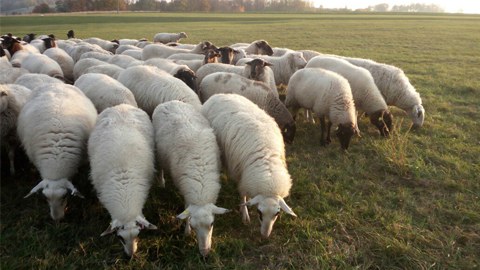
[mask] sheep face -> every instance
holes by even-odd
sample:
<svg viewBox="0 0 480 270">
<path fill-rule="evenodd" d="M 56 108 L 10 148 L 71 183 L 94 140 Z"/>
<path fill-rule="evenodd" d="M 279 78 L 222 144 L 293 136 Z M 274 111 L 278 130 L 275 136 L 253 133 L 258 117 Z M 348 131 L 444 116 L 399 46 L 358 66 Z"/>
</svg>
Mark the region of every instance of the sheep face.
<svg viewBox="0 0 480 270">
<path fill-rule="evenodd" d="M 337 136 L 340 142 L 342 149 L 346 150 L 348 149 L 351 138 L 354 134 L 357 134 L 357 130 L 354 124 L 352 123 L 347 123 L 345 124 L 339 124 L 336 132 L 336 136 Z"/>
<path fill-rule="evenodd" d="M 257 58 L 253 60 L 246 63 L 245 62 L 246 67 L 250 67 L 249 78 L 249 79 L 253 80 L 260 81 L 265 71 L 265 67 L 267 66 L 271 66 L 273 65 L 261 59 Z"/>
<path fill-rule="evenodd" d="M 43 195 L 45 196 L 49 204 L 51 217 L 55 220 L 59 220 L 63 218 L 65 213 L 65 209 L 67 202 L 67 190 L 71 190 L 71 194 L 83 198 L 83 197 L 68 179 L 61 179 L 59 180 L 43 180 L 32 189 L 25 197 L 26 198 L 30 196 L 38 191 L 42 190 Z"/>
<path fill-rule="evenodd" d="M 273 55 L 273 48 L 269 45 L 267 41 L 263 40 L 261 40 L 255 43 L 256 48 L 257 46 L 258 52 L 257 54 L 269 55 L 269 56 Z"/>
<path fill-rule="evenodd" d="M 199 206 L 191 205 L 183 212 L 176 218 L 183 219 L 188 218 L 186 232 L 189 233 L 190 231 L 190 226 L 195 231 L 198 244 L 199 250 L 202 256 L 207 256 L 211 249 L 213 228 L 214 218 L 214 214 L 223 214 L 229 212 L 229 210 L 215 206 L 215 205 L 210 203 L 203 206 Z"/>
<path fill-rule="evenodd" d="M 300 69 L 305 67 L 307 63 L 306 59 L 304 58 L 302 53 L 300 52 L 294 52 L 296 53 L 292 53 L 290 57 L 292 58 L 292 61 L 290 62 L 294 63 L 295 67 L 295 69 Z"/>
<path fill-rule="evenodd" d="M 295 122 L 290 122 L 292 123 L 287 123 L 282 129 L 281 131 L 283 136 L 284 141 L 288 144 L 292 144 L 293 143 L 296 131 L 296 126 Z"/>
<path fill-rule="evenodd" d="M 410 117 L 412 118 L 413 124 L 413 128 L 420 128 L 423 124 L 425 115 L 425 111 L 422 105 L 420 105 L 422 104 L 413 106 L 410 112 Z"/>
<path fill-rule="evenodd" d="M 390 131 L 392 128 L 392 114 L 387 110 L 382 110 L 375 112 L 370 115 L 370 122 L 378 128 L 381 135 L 385 137 L 389 136 Z"/>
<path fill-rule="evenodd" d="M 73 30 L 69 30 L 67 33 L 67 37 L 68 39 L 73 38 L 75 38 L 75 35 Z"/>
<path fill-rule="evenodd" d="M 221 57 L 221 63 L 228 64 L 232 64 L 235 54 L 239 52 L 238 51 L 230 47 L 221 47 L 217 50 L 219 50 Z"/>
<path fill-rule="evenodd" d="M 181 32 L 180 34 L 179 32 L 179 38 L 187 38 L 187 34 L 185 32 Z"/>
<path fill-rule="evenodd" d="M 180 70 L 173 76 L 181 80 L 188 86 L 196 93 L 196 77 L 195 73 L 191 70 L 181 69 L 183 70 Z"/>
<path fill-rule="evenodd" d="M 28 43 L 29 43 L 33 40 L 35 39 L 36 34 L 32 33 L 25 35 L 22 40 Z"/>
</svg>

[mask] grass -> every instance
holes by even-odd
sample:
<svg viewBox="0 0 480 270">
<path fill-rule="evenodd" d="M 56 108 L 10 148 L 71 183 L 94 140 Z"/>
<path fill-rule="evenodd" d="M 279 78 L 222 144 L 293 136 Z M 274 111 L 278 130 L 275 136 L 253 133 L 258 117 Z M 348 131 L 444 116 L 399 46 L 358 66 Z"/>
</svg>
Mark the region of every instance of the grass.
<svg viewBox="0 0 480 270">
<path fill-rule="evenodd" d="M 216 218 L 212 254 L 204 261 L 199 254 L 193 237 L 183 237 L 183 226 L 174 216 L 182 211 L 182 199 L 169 182 L 164 190 L 154 183 L 144 213 L 148 220 L 159 226 L 158 231 L 141 232 L 138 256 L 132 260 L 124 259 L 119 241 L 112 236 L 98 237 L 111 220 L 99 203 L 88 179 L 88 167 L 82 167 L 73 181 L 86 196 L 84 200 L 71 198 L 66 219 L 57 224 L 49 218 L 45 200 L 39 196 L 22 199 L 40 178 L 23 156 L 19 156 L 17 161 L 22 171 L 15 177 L 7 177 L 7 168 L 2 165 L 1 202 L 0 269 L 349 269 L 478 269 L 480 265 L 480 128 L 478 124 L 480 97 L 480 26 L 480 16 L 469 15 L 341 14 L 206 14 L 128 13 L 119 15 L 107 14 L 1 17 L 1 33 L 11 32 L 19 36 L 29 33 L 52 33 L 61 38 L 72 28 L 80 39 L 95 36 L 107 39 L 152 37 L 157 32 L 187 32 L 189 36 L 184 42 L 195 43 L 205 39 L 219 45 L 265 39 L 274 46 L 296 49 L 309 49 L 342 55 L 368 58 L 401 67 L 421 94 L 426 112 L 425 126 L 419 130 L 410 130 L 410 121 L 403 111 L 393 108 L 395 129 L 390 139 L 381 138 L 365 117 L 358 122 L 363 136 L 354 139 L 348 152 L 341 152 L 337 139 L 327 148 L 319 146 L 319 126 L 299 121 L 295 143 L 286 147 L 288 167 L 294 182 L 291 194 L 286 200 L 299 217 L 295 219 L 283 214 L 276 223 L 270 240 L 261 240 L 254 210 L 250 227 L 243 225 L 237 207 L 239 201 L 234 182 L 225 177 L 217 205 L 235 210 L 231 213 Z"/>
</svg>

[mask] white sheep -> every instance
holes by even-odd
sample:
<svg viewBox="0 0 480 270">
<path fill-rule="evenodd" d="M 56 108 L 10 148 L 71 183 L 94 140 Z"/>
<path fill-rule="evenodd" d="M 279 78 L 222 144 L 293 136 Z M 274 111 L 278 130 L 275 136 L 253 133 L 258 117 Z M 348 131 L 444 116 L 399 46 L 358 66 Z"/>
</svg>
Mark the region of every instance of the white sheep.
<svg viewBox="0 0 480 270">
<path fill-rule="evenodd" d="M 370 72 L 366 69 L 352 64 L 345 60 L 338 58 L 326 56 L 318 56 L 313 58 L 307 63 L 306 68 L 323 68 L 339 74 L 348 80 L 352 93 L 357 111 L 363 111 L 368 115 L 372 124 L 377 127 L 382 136 L 388 136 L 392 127 L 392 116 L 384 99 L 376 85 Z"/>
<path fill-rule="evenodd" d="M 177 63 L 183 65 L 187 65 L 191 70 L 195 72 L 202 66 L 209 63 L 218 63 L 218 59 L 221 55 L 214 50 L 208 50 L 210 51 L 206 52 L 204 58 L 201 60 L 173 60 L 174 63 Z"/>
<path fill-rule="evenodd" d="M 11 175 L 15 174 L 14 158 L 16 149 L 20 143 L 16 131 L 18 117 L 20 112 L 32 91 L 24 86 L 13 84 L 0 84 L 0 137 L 2 142 L 1 146 L 5 148 L 8 154 L 9 162 L 9 170 Z"/>
<path fill-rule="evenodd" d="M 174 60 L 200 60 L 204 59 L 204 55 L 203 54 L 189 53 L 176 53 L 171 55 L 170 55 L 165 59 Z"/>
<path fill-rule="evenodd" d="M 115 53 L 115 50 L 118 48 L 119 44 L 114 42 L 101 39 L 99 38 L 93 37 L 91 38 L 83 39 L 83 41 L 88 43 L 97 45 L 101 47 L 103 49 L 112 53 Z"/>
<path fill-rule="evenodd" d="M 81 42 L 74 46 L 70 49 L 65 51 L 72 57 L 72 58 L 75 62 L 79 61 L 79 60 L 84 53 L 91 52 L 97 52 L 108 55 L 113 53 L 103 49 L 99 46 L 95 44 L 85 43 L 87 42 Z"/>
<path fill-rule="evenodd" d="M 307 61 L 307 62 L 314 57 L 322 55 L 325 55 L 321 53 L 313 50 L 299 50 L 300 53 L 301 51 L 304 57 Z"/>
<path fill-rule="evenodd" d="M 391 65 L 379 63 L 372 60 L 357 58 L 350 58 L 344 57 L 344 59 L 357 66 L 359 66 L 369 70 L 373 77 L 378 88 L 381 92 L 387 104 L 395 106 L 405 111 L 409 115 L 412 120 L 414 129 L 422 126 L 425 118 L 425 112 L 420 95 L 409 81 L 402 69 Z"/>
<path fill-rule="evenodd" d="M 128 104 L 138 108 L 138 106 L 133 94 L 128 88 L 116 80 L 106 75 L 98 73 L 85 73 L 76 80 L 74 85 L 84 92 L 84 93 L 92 102 L 99 113 L 100 113 L 107 108 L 122 104 Z"/>
<path fill-rule="evenodd" d="M 40 54 L 28 54 L 21 62 L 21 67 L 27 70 L 32 73 L 36 73 L 45 74 L 52 77 L 65 81 L 64 75 L 62 69 L 58 63 L 54 60 L 46 55 Z"/>
<path fill-rule="evenodd" d="M 101 235 L 102 236 L 115 232 L 120 237 L 125 253 L 132 258 L 137 249 L 139 231 L 143 229 L 158 229 L 144 218 L 142 210 L 147 198 L 154 174 L 154 133 L 152 123 L 144 111 L 127 104 L 122 104 L 104 110 L 100 115 L 88 141 L 88 149 L 91 171 L 91 180 L 101 204 L 108 210 L 112 220 L 109 226 Z"/>
<path fill-rule="evenodd" d="M 29 71 L 23 68 L 13 67 L 6 64 L 5 64 L 0 67 L 1 70 L 0 75 L 0 84 L 10 84 L 14 83 L 17 78 L 25 74 L 29 74 Z M 1 59 L 5 58 L 6 57 L 2 57 Z"/>
<path fill-rule="evenodd" d="M 196 73 L 196 79 L 197 89 L 204 77 L 215 72 L 226 72 L 235 73 L 243 76 L 250 79 L 263 82 L 267 84 L 275 95 L 278 97 L 278 93 L 274 76 L 272 69 L 270 68 L 271 64 L 261 59 L 254 59 L 247 62 L 242 66 L 235 66 L 227 64 L 218 63 L 214 63 L 206 64 L 199 68 Z"/>
<path fill-rule="evenodd" d="M 117 79 L 119 75 L 124 69 L 116 65 L 112 64 L 104 63 L 106 64 L 96 65 L 88 68 L 84 70 L 83 74 L 92 73 L 100 73 L 109 76 L 114 79 Z"/>
<path fill-rule="evenodd" d="M 121 45 L 116 49 L 115 54 L 120 54 L 125 51 L 127 50 L 134 49 L 132 50 L 137 50 L 141 51 L 142 49 L 133 45 Z"/>
<path fill-rule="evenodd" d="M 259 55 L 251 55 L 246 58 L 239 60 L 236 65 L 243 65 L 254 58 L 259 58 L 264 60 L 272 64 L 272 69 L 274 74 L 275 82 L 278 84 L 282 84 L 287 85 L 290 78 L 297 70 L 304 68 L 307 63 L 301 52 L 292 51 L 278 57 L 273 56 Z"/>
<path fill-rule="evenodd" d="M 330 129 L 332 124 L 339 129 L 335 132 L 339 139 L 342 148 L 347 149 L 349 145 L 351 137 L 359 132 L 357 126 L 355 106 L 350 86 L 347 80 L 338 74 L 324 69 L 316 68 L 307 68 L 295 72 L 288 84 L 285 105 L 293 111 L 293 115 L 295 116 L 299 108 L 303 108 L 311 110 L 320 118 L 321 130 L 321 145 L 325 146 L 331 142 L 330 135 Z M 325 116 L 329 121 L 326 132 L 326 139 L 325 136 Z"/>
<path fill-rule="evenodd" d="M 56 47 L 56 43 L 54 39 L 50 37 L 45 37 L 47 38 L 38 38 L 33 40 L 29 43 L 30 45 L 35 47 L 40 52 L 38 53 L 42 53 L 47 49 Z"/>
<path fill-rule="evenodd" d="M 73 72 L 74 80 L 78 79 L 81 75 L 83 75 L 88 68 L 95 66 L 107 64 L 109 63 L 93 58 L 84 58 L 75 63 L 73 70 Z"/>
<path fill-rule="evenodd" d="M 29 159 L 39 171 L 42 179 L 25 197 L 28 197 L 40 190 L 47 199 L 50 207 L 50 215 L 55 220 L 63 219 L 65 212 L 67 190 L 70 190 L 72 195 L 82 196 L 69 179 L 75 175 L 79 166 L 87 154 L 87 141 L 96 121 L 97 113 L 91 101 L 76 87 L 65 84 L 46 84 L 33 91 L 20 113 L 17 128 L 18 135 Z"/>
<path fill-rule="evenodd" d="M 118 42 L 120 46 L 125 45 L 134 45 L 134 46 L 138 44 L 138 43 L 143 41 L 147 41 L 146 37 L 141 39 L 119 39 Z"/>
<path fill-rule="evenodd" d="M 131 49 L 127 50 L 126 50 L 121 53 L 123 55 L 131 56 L 132 57 L 138 60 L 142 60 L 142 50 L 138 50 Z"/>
<path fill-rule="evenodd" d="M 178 33 L 157 33 L 154 35 L 153 42 L 159 43 L 163 43 L 165 44 L 171 42 L 177 42 L 181 39 L 183 38 L 187 38 L 187 34 L 185 32 L 182 32 Z"/>
<path fill-rule="evenodd" d="M 62 70 L 64 78 L 66 81 L 73 82 L 74 78 L 73 77 L 73 68 L 75 63 L 74 62 L 70 55 L 69 55 L 63 50 L 59 48 L 53 47 L 55 48 L 51 48 L 44 50 L 43 54 L 49 57 L 58 63 Z"/>
<path fill-rule="evenodd" d="M 141 60 L 138 60 L 130 56 L 126 55 L 115 55 L 111 57 L 107 62 L 111 64 L 114 64 L 125 69 L 126 68 L 130 67 L 131 66 L 142 65 L 145 63 Z"/>
<path fill-rule="evenodd" d="M 257 40 L 250 43 L 238 43 L 230 45 L 230 47 L 237 49 L 242 49 L 246 52 L 247 56 L 248 54 L 252 55 L 271 55 L 273 54 L 273 50 L 269 43 L 268 42 L 264 40 Z"/>
<path fill-rule="evenodd" d="M 254 81 L 237 74 L 225 72 L 215 72 L 205 77 L 202 81 L 199 88 L 199 94 L 200 100 L 204 103 L 213 95 L 221 93 L 232 93 L 244 96 L 261 108 L 269 115 L 274 118 L 280 129 L 286 143 L 292 143 L 294 139 L 296 128 L 295 122 L 291 114 L 275 93 L 263 82 Z"/>
<path fill-rule="evenodd" d="M 179 53 L 183 53 L 202 54 L 202 56 L 210 49 L 217 49 L 211 42 L 206 41 L 198 43 L 195 48 L 190 50 L 188 49 L 181 49 L 160 44 L 156 43 L 157 44 L 151 44 L 144 47 L 142 53 L 142 59 L 145 60 L 156 57 L 165 58 L 173 54 Z"/>
<path fill-rule="evenodd" d="M 244 97 L 236 94 L 218 94 L 211 97 L 202 107 L 202 112 L 210 122 L 216 135 L 230 177 L 237 181 L 242 203 L 240 208 L 244 223 L 250 222 L 247 206 L 258 205 L 259 217 L 261 224 L 261 233 L 262 237 L 268 237 L 281 210 L 293 216 L 297 216 L 285 202 L 284 198 L 288 196 L 292 185 L 292 181 L 287 169 L 285 157 L 285 147 L 280 130 L 274 120 L 256 105 Z"/>
<path fill-rule="evenodd" d="M 177 78 L 181 80 L 195 92 L 197 92 L 196 89 L 196 76 L 195 72 L 187 65 L 181 64 L 176 63 L 169 59 L 159 58 L 152 58 L 144 62 L 145 66 L 146 65 L 154 66 L 162 70 L 163 70 Z"/>
<path fill-rule="evenodd" d="M 214 214 L 223 214 L 229 211 L 215 205 L 220 189 L 220 172 L 221 168 L 220 153 L 214 132 L 206 118 L 190 104 L 174 100 L 158 105 L 153 114 L 152 119 L 155 132 L 155 137 L 157 156 L 161 169 L 169 172 L 174 183 L 184 198 L 185 210 L 176 217 L 186 220 L 185 234 L 190 234 L 191 228 L 195 231 L 200 252 L 205 257 L 211 249 Z"/>
<path fill-rule="evenodd" d="M 27 73 L 17 78 L 14 83 L 25 87 L 33 91 L 35 91 L 36 88 L 44 85 L 53 83 L 64 84 L 64 82 L 56 78 L 54 78 L 44 74 L 32 73 Z"/>
<path fill-rule="evenodd" d="M 192 105 L 200 111 L 201 103 L 198 97 L 185 83 L 162 70 L 152 66 L 141 65 L 128 68 L 121 72 L 118 78 L 119 81 L 132 91 L 139 107 L 146 111 L 151 116 L 156 106 L 162 103 L 172 100 L 179 100 Z"/>
<path fill-rule="evenodd" d="M 108 62 L 108 60 L 114 55 L 107 52 L 105 52 L 91 51 L 83 53 L 80 57 L 79 60 L 87 58 L 94 58 L 101 61 Z"/>
</svg>

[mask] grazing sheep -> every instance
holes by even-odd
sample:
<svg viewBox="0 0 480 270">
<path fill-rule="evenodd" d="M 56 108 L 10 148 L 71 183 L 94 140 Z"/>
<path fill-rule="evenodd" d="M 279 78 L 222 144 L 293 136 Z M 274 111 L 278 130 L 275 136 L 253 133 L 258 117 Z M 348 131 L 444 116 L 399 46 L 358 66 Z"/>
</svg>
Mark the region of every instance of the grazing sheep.
<svg viewBox="0 0 480 270">
<path fill-rule="evenodd" d="M 202 54 L 203 55 L 210 49 L 218 50 L 212 43 L 206 41 L 198 43 L 195 48 L 190 50 L 188 49 L 180 49 L 160 44 L 152 44 L 148 45 L 143 48 L 142 57 L 143 60 L 147 60 L 151 58 L 159 57 L 162 58 L 166 58 L 173 54 L 179 53 L 183 53 Z"/>
<path fill-rule="evenodd" d="M 158 33 L 154 35 L 153 42 L 157 43 L 161 43 L 165 44 L 171 42 L 177 42 L 181 39 L 183 38 L 187 38 L 187 34 L 185 32 L 182 32 L 178 33 Z"/>
<path fill-rule="evenodd" d="M 176 63 L 171 60 L 162 58 L 152 58 L 145 61 L 145 65 L 155 66 L 156 67 L 167 72 L 168 73 L 181 80 L 195 92 L 196 92 L 196 76 L 195 72 L 186 65 Z"/>
<path fill-rule="evenodd" d="M 3 48 L 7 50 L 12 58 L 16 52 L 21 51 L 26 51 L 32 53 L 39 53 L 38 49 L 37 49 L 33 46 L 27 43 L 23 44 L 23 45 L 16 39 L 12 37 L 8 36 L 2 36 L 2 42 Z"/>
<path fill-rule="evenodd" d="M 369 117 L 372 124 L 377 127 L 382 136 L 388 136 L 392 127 L 392 116 L 384 99 L 377 87 L 372 76 L 368 70 L 354 65 L 345 60 L 338 58 L 326 56 L 318 56 L 313 58 L 307 63 L 306 68 L 323 68 L 339 74 L 348 80 L 354 100 L 356 109 L 365 112 Z"/>
<path fill-rule="evenodd" d="M 37 87 L 44 86 L 42 85 L 54 83 L 63 84 L 64 84 L 64 82 L 56 78 L 54 78 L 44 74 L 32 73 L 28 73 L 23 75 L 22 75 L 17 78 L 14 83 L 25 87 L 33 91 L 35 91 Z"/>
<path fill-rule="evenodd" d="M 196 233 L 199 251 L 205 257 L 211 249 L 214 214 L 223 214 L 229 211 L 215 205 L 220 189 L 220 172 L 221 168 L 220 153 L 215 135 L 207 119 L 191 105 L 175 100 L 158 105 L 153 114 L 152 119 L 155 132 L 157 155 L 162 170 L 168 171 L 175 185 L 183 196 L 186 210 L 176 217 L 186 220 L 185 234 L 190 234 L 192 228 Z"/>
<path fill-rule="evenodd" d="M 97 45 L 101 47 L 103 49 L 112 53 L 115 53 L 116 49 L 118 48 L 119 44 L 114 42 L 109 41 L 94 37 L 91 38 L 83 39 L 83 41 L 88 43 Z"/>
<path fill-rule="evenodd" d="M 296 127 L 295 122 L 291 114 L 281 101 L 265 83 L 248 79 L 238 74 L 223 72 L 217 72 L 206 76 L 201 82 L 199 90 L 199 96 L 202 102 L 204 103 L 212 96 L 219 93 L 232 93 L 244 96 L 261 108 L 269 115 L 274 118 L 280 129 L 286 143 L 292 143 L 295 135 Z"/>
<path fill-rule="evenodd" d="M 195 72 L 202 66 L 209 63 L 218 63 L 218 58 L 221 55 L 214 50 L 208 50 L 208 52 L 206 52 L 203 60 L 173 60 L 173 62 L 178 64 L 187 65 L 191 70 Z"/>
<path fill-rule="evenodd" d="M 124 69 L 116 65 L 106 63 L 104 64 L 96 65 L 88 68 L 84 70 L 83 74 L 92 73 L 100 73 L 109 76 L 114 79 L 117 79 L 119 75 Z"/>
<path fill-rule="evenodd" d="M 36 73 L 45 74 L 52 77 L 65 81 L 64 75 L 62 69 L 58 63 L 54 60 L 46 55 L 40 54 L 28 54 L 21 62 L 21 67 L 27 70 L 32 73 Z"/>
<path fill-rule="evenodd" d="M 270 68 L 271 64 L 261 59 L 254 59 L 249 61 L 243 66 L 235 66 L 226 64 L 218 63 L 205 64 L 197 70 L 196 75 L 197 90 L 204 77 L 215 72 L 226 72 L 235 73 L 243 76 L 250 79 L 263 82 L 267 84 L 275 95 L 278 97 L 278 92 L 277 90 L 273 72 Z"/>
<path fill-rule="evenodd" d="M 203 54 L 185 53 L 176 53 L 167 57 L 166 59 L 173 60 L 203 60 L 205 56 Z"/>
<path fill-rule="evenodd" d="M 142 65 L 144 64 L 143 61 L 139 60 L 127 55 L 115 55 L 111 57 L 107 62 L 111 64 L 114 64 L 125 69 L 131 66 Z"/>
<path fill-rule="evenodd" d="M 96 120 L 97 113 L 91 101 L 76 87 L 65 84 L 46 84 L 33 91 L 20 113 L 18 120 L 17 132 L 28 157 L 40 173 L 42 180 L 24 197 L 28 197 L 40 190 L 47 199 L 50 207 L 50 215 L 55 221 L 64 217 L 65 211 L 67 190 L 70 190 L 72 195 L 82 196 L 69 179 L 75 175 L 81 162 L 86 156 L 86 147 L 88 138 Z"/>
<path fill-rule="evenodd" d="M 133 45 L 121 45 L 116 49 L 115 54 L 120 54 L 125 51 L 127 50 L 134 49 L 132 50 L 137 50 L 141 51 L 142 49 Z"/>
<path fill-rule="evenodd" d="M 105 52 L 91 51 L 82 54 L 79 59 L 80 60 L 87 58 L 92 58 L 106 62 L 111 59 L 113 55 L 109 53 Z"/>
<path fill-rule="evenodd" d="M 147 199 L 154 173 L 154 138 L 153 127 L 148 116 L 144 111 L 127 104 L 123 104 L 106 109 L 101 113 L 88 141 L 88 152 L 90 160 L 91 174 L 91 180 L 101 204 L 108 210 L 112 220 L 109 226 L 101 235 L 102 236 L 115 232 L 120 237 L 125 252 L 129 257 L 133 256 L 137 249 L 139 231 L 143 229 L 158 229 L 144 218 L 142 209 Z"/>
<path fill-rule="evenodd" d="M 23 68 L 11 67 L 9 61 L 5 62 L 1 61 L 4 63 L 0 66 L 1 71 L 0 74 L 0 84 L 10 84 L 14 83 L 17 78 L 25 74 L 29 74 L 29 71 Z M 4 58 L 6 57 L 2 57 L 2 59 Z"/>
<path fill-rule="evenodd" d="M 125 45 L 132 45 L 136 46 L 139 42 L 147 41 L 146 37 L 141 39 L 120 39 L 119 38 L 118 43 L 120 46 Z"/>
<path fill-rule="evenodd" d="M 311 59 L 317 56 L 323 55 L 323 54 L 313 50 L 299 50 L 303 55 L 307 62 Z"/>
<path fill-rule="evenodd" d="M 84 93 L 92 102 L 99 113 L 100 113 L 107 108 L 122 104 L 128 104 L 138 108 L 136 101 L 132 92 L 121 83 L 107 75 L 96 73 L 88 73 L 82 75 L 76 80 L 74 85 L 84 92 Z"/>
<path fill-rule="evenodd" d="M 425 118 L 425 112 L 420 95 L 409 81 L 408 77 L 405 74 L 400 68 L 391 65 L 379 63 L 371 60 L 358 58 L 350 58 L 344 57 L 344 59 L 357 66 L 359 66 L 369 70 L 373 77 L 378 88 L 382 94 L 387 104 L 395 106 L 405 111 L 409 115 L 412 120 L 414 129 L 422 126 Z"/>
<path fill-rule="evenodd" d="M 8 154 L 9 162 L 9 170 L 11 175 L 15 175 L 14 157 L 16 149 L 20 143 L 16 131 L 18 117 L 20 112 L 27 100 L 27 99 L 31 93 L 31 90 L 20 85 L 12 84 L 0 84 L 0 137 L 2 142 L 1 146 L 5 148 Z"/>
<path fill-rule="evenodd" d="M 293 216 L 297 216 L 285 202 L 284 198 L 288 196 L 292 185 L 292 181 L 288 172 L 285 157 L 285 148 L 281 133 L 275 121 L 256 105 L 244 97 L 234 94 L 218 94 L 211 97 L 202 107 L 202 112 L 210 122 L 217 137 L 225 162 L 230 177 L 237 181 L 242 203 L 240 208 L 244 223 L 250 222 L 247 206 L 258 205 L 259 217 L 261 224 L 261 233 L 262 237 L 268 237 L 281 210 Z M 247 202 L 247 197 L 251 198 Z"/>
<path fill-rule="evenodd" d="M 236 65 L 242 65 L 254 58 L 259 58 L 264 60 L 272 64 L 272 69 L 274 73 L 275 82 L 278 84 L 282 84 L 287 85 L 290 78 L 297 70 L 304 68 L 307 62 L 303 57 L 302 53 L 293 51 L 294 52 L 289 52 L 280 57 L 260 55 L 248 56 L 252 58 L 245 58 L 238 61 Z"/>
<path fill-rule="evenodd" d="M 237 49 L 242 49 L 246 52 L 247 56 L 248 54 L 252 55 L 267 55 L 271 56 L 273 54 L 273 50 L 271 46 L 269 45 L 267 41 L 263 40 L 256 40 L 249 44 L 247 43 L 238 43 L 230 45 L 230 47 Z"/>
<path fill-rule="evenodd" d="M 176 78 L 164 71 L 152 66 L 142 65 L 127 68 L 119 74 L 118 81 L 120 82 L 132 91 L 139 107 L 147 112 L 151 116 L 157 105 L 172 100 L 179 100 L 192 105 L 200 111 L 201 103 L 197 95 L 182 81 Z"/>
<path fill-rule="evenodd" d="M 73 72 L 74 80 L 78 79 L 80 76 L 84 74 L 87 69 L 92 67 L 95 66 L 109 64 L 105 62 L 94 58 L 84 58 L 75 63 L 73 70 Z"/>
<path fill-rule="evenodd" d="M 56 47 L 56 43 L 54 39 L 55 38 L 48 37 L 47 38 L 37 39 L 32 40 L 30 43 L 30 45 L 34 46 L 40 52 L 38 53 L 42 53 L 46 50 L 50 48 L 54 48 Z"/>
<path fill-rule="evenodd" d="M 128 49 L 130 50 L 126 50 L 121 53 L 121 55 L 126 55 L 134 58 L 138 60 L 142 60 L 142 50 Z"/>
<path fill-rule="evenodd" d="M 43 54 L 49 57 L 58 63 L 62 70 L 64 77 L 65 81 L 73 82 L 74 78 L 73 77 L 73 68 L 75 63 L 74 62 L 70 55 L 68 55 L 64 50 L 54 47 L 56 48 L 52 48 L 46 49 L 43 53 Z"/>
<path fill-rule="evenodd" d="M 351 137 L 359 132 L 357 127 L 355 106 L 350 86 L 347 80 L 338 74 L 330 71 L 318 68 L 305 68 L 294 73 L 287 88 L 287 93 L 285 103 L 287 107 L 292 109 L 294 117 L 297 113 L 299 108 L 303 108 L 311 110 L 320 118 L 321 128 L 321 145 L 324 146 L 331 142 L 330 135 L 330 131 L 331 125 L 338 126 L 336 133 L 343 149 L 348 149 Z M 329 122 L 327 128 L 325 140 L 325 117 L 328 117 Z"/>
<path fill-rule="evenodd" d="M 103 49 L 99 46 L 95 44 L 92 44 L 83 42 L 80 44 L 78 44 L 72 47 L 71 50 L 66 50 L 66 51 L 72 58 L 75 62 L 79 61 L 80 57 L 85 53 L 90 52 L 98 52 L 104 54 L 112 54 L 112 53 L 108 51 Z"/>
</svg>

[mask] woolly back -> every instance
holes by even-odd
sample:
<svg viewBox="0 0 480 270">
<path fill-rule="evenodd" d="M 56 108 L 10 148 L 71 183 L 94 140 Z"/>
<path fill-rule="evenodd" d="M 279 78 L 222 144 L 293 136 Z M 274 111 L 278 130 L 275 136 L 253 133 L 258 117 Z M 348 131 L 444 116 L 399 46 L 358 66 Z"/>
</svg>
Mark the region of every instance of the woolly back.
<svg viewBox="0 0 480 270">
<path fill-rule="evenodd" d="M 171 101 L 159 105 L 155 110 L 152 119 L 155 130 L 155 134 L 157 150 L 157 155 L 162 164 L 161 167 L 169 172 L 175 184 L 185 199 L 185 204 L 203 205 L 209 203 L 215 203 L 220 189 L 220 152 L 215 135 L 207 119 L 191 105 L 178 101 Z"/>
<path fill-rule="evenodd" d="M 139 66 L 129 67 L 119 74 L 118 81 L 120 82 L 130 89 L 134 95 L 137 102 L 138 106 L 147 112 L 151 116 L 156 106 L 162 103 L 173 100 L 179 100 L 190 104 L 199 109 L 200 109 L 201 105 L 199 98 L 185 83 L 162 70 L 152 66 L 147 66 L 141 65 Z"/>
<path fill-rule="evenodd" d="M 211 97 L 203 106 L 202 111 L 210 122 L 214 130 L 225 160 L 230 176 L 239 181 L 239 188 L 241 192 L 247 192 L 251 196 L 258 194 L 268 195 L 272 194 L 287 195 L 291 185 L 291 180 L 286 167 L 283 138 L 277 125 L 271 117 L 246 98 L 235 94 L 219 94 Z"/>
<path fill-rule="evenodd" d="M 29 73 L 22 75 L 15 80 L 15 84 L 21 85 L 30 89 L 33 90 L 37 87 L 47 84 L 54 83 L 64 84 L 62 81 L 56 78 L 51 77 L 45 74 L 32 73 Z"/>
<path fill-rule="evenodd" d="M 154 152 L 153 127 L 148 116 L 144 111 L 127 104 L 121 104 L 104 110 L 100 115 L 88 142 L 88 151 L 90 159 L 91 173 L 91 179 L 100 200 L 111 215 L 113 219 L 118 219 L 124 223 L 132 220 L 140 214 L 147 197 L 154 173 Z"/>
<path fill-rule="evenodd" d="M 20 85 L 12 84 L 0 84 L 0 138 L 4 139 L 5 136 L 11 132 L 16 135 L 16 127 L 18 116 L 22 108 L 26 102 L 28 98 L 32 91 Z"/>
<path fill-rule="evenodd" d="M 19 116 L 17 131 L 28 156 L 40 172 L 43 179 L 55 180 L 70 177 L 75 174 L 79 165 L 86 153 L 86 143 L 96 121 L 97 113 L 91 101 L 76 87 L 63 84 L 46 84 L 36 88 L 32 93 L 30 98 L 24 106 Z"/>
</svg>

